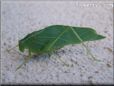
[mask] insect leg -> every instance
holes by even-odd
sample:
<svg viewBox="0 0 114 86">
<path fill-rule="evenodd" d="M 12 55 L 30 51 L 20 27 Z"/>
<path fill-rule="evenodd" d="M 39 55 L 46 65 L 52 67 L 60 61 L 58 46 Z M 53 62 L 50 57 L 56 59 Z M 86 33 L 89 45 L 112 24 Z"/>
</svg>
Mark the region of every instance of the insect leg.
<svg viewBox="0 0 114 86">
<path fill-rule="evenodd" d="M 29 49 L 29 54 L 26 58 L 24 62 L 19 66 L 17 67 L 16 71 L 19 69 L 31 59 L 32 55 L 31 56 L 31 51 Z"/>
<path fill-rule="evenodd" d="M 65 66 L 69 67 L 70 65 L 64 61 L 63 62 L 63 58 L 62 60 L 60 56 L 59 59 Z"/>
<path fill-rule="evenodd" d="M 62 60 L 61 57 L 57 55 L 56 50 L 53 51 L 49 53 L 48 52 L 49 57 L 55 59 L 53 60 L 57 60 L 58 59 L 53 56 L 50 55 L 54 53 L 59 57 L 58 60 L 61 61 L 65 66 L 69 67 L 69 64 L 64 61 L 63 62 L 63 58 Z"/>
<path fill-rule="evenodd" d="M 6 50 L 9 52 L 15 48 L 19 46 L 18 43 L 17 45 L 9 49 Z"/>
</svg>

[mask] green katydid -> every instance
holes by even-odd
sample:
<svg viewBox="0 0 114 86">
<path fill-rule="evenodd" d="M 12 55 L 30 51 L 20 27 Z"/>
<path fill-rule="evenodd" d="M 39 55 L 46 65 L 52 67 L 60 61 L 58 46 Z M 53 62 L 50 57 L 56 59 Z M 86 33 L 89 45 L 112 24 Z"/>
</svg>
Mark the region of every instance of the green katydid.
<svg viewBox="0 0 114 86">
<path fill-rule="evenodd" d="M 52 25 L 50 26 L 49 26 L 45 28 L 38 31 L 35 31 L 29 34 L 23 38 L 24 39 L 19 40 L 19 50 L 22 52 L 24 52 L 25 49 L 28 49 L 29 51 L 29 57 L 25 61 L 24 63 L 28 61 L 31 57 L 31 53 L 35 53 L 40 54 L 52 52 L 52 51 L 57 50 L 65 46 L 65 45 L 74 44 L 79 44 L 81 43 L 86 49 L 89 54 L 95 59 L 93 55 L 90 52 L 90 51 L 84 43 L 84 42 L 88 41 L 92 41 L 99 40 L 104 38 L 106 37 L 98 34 L 97 33 L 94 29 L 87 27 L 78 27 L 63 25 Z M 17 68 L 18 70 L 22 65 Z"/>
</svg>

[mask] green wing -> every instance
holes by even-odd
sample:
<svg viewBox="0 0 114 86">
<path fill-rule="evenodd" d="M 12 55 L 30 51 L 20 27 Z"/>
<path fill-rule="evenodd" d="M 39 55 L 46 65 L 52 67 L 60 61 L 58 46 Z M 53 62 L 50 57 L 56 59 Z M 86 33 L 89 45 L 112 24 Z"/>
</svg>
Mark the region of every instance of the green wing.
<svg viewBox="0 0 114 86">
<path fill-rule="evenodd" d="M 56 50 L 65 46 L 66 45 L 73 44 L 77 44 L 87 41 L 92 41 L 99 40 L 105 38 L 104 36 L 97 34 L 95 30 L 91 28 L 85 27 L 75 27 L 71 26 L 59 25 L 51 25 L 53 26 L 49 26 L 41 30 L 33 32 L 27 35 L 26 37 L 19 41 L 19 50 L 23 52 L 24 52 L 24 49 L 28 49 L 32 52 L 37 53 L 49 52 L 55 50 Z"/>
</svg>

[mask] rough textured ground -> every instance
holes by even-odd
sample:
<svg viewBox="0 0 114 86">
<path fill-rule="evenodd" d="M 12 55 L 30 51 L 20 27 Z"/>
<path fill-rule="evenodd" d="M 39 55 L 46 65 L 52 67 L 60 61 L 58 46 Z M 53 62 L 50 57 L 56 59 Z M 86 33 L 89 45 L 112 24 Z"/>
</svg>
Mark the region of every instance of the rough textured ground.
<svg viewBox="0 0 114 86">
<path fill-rule="evenodd" d="M 74 1 L 28 1 L 30 2 L 24 1 L 2 1 L 1 16 L 1 72 L 2 78 L 1 76 L 2 83 L 18 83 L 25 84 L 23 83 L 33 84 L 37 84 L 41 83 L 45 84 L 50 83 L 56 83 L 54 84 L 60 83 L 58 84 L 62 83 L 81 84 L 83 83 L 88 84 L 92 84 L 90 83 L 99 84 L 97 83 L 104 84 L 109 84 L 113 83 L 113 28 L 113 4 L 110 2 L 91 2 L 87 1 L 83 2 L 83 1 L 78 2 Z M 97 62 L 90 59 L 88 57 L 83 49 L 82 45 L 72 45 L 66 46 L 55 53 L 52 54 L 51 58 L 50 59 L 48 55 L 37 56 L 30 61 L 19 70 L 15 71 L 16 67 L 20 64 L 21 64 L 27 54 L 27 52 L 23 53 L 19 52 L 18 48 L 16 48 L 10 52 L 8 54 L 7 49 L 14 47 L 18 42 L 18 40 L 22 38 L 29 33 L 33 31 L 42 29 L 47 26 L 49 25 L 53 25 L 54 24 L 60 24 L 78 26 L 91 27 L 95 29 L 98 33 L 106 36 L 106 39 L 101 40 L 99 41 L 91 42 L 90 41 L 88 45 L 91 50 L 91 52 L 95 55 L 97 59 L 101 60 L 101 62 Z M 60 57 L 69 64 L 70 64 L 70 66 L 66 66 L 57 58 L 61 58 Z"/>
</svg>

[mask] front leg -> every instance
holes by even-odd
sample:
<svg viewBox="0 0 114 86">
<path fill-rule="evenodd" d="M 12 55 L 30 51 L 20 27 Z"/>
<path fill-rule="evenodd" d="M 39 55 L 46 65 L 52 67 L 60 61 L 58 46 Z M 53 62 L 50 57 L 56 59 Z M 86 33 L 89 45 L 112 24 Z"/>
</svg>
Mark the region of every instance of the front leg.
<svg viewBox="0 0 114 86">
<path fill-rule="evenodd" d="M 29 48 L 29 53 L 27 57 L 26 57 L 24 62 L 19 66 L 16 68 L 16 71 L 19 69 L 30 60 L 32 56 L 31 53 L 30 49 Z"/>
</svg>

